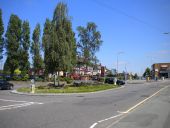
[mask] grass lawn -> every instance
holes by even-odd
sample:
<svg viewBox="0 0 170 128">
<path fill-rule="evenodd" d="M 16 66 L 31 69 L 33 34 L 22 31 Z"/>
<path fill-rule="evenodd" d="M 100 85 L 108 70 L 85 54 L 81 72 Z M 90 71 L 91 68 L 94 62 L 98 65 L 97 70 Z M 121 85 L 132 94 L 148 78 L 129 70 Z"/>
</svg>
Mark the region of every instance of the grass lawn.
<svg viewBox="0 0 170 128">
<path fill-rule="evenodd" d="M 115 88 L 119 86 L 110 84 L 105 84 L 103 85 L 92 85 L 94 86 L 90 85 L 87 86 L 73 87 L 57 88 L 49 88 L 45 87 L 47 88 L 43 87 L 45 88 L 36 87 L 35 92 L 36 93 L 78 93 L 89 92 L 93 92 L 105 90 Z M 29 88 L 23 87 L 16 90 L 19 92 L 23 92 L 30 93 L 31 91 L 31 89 Z"/>
</svg>

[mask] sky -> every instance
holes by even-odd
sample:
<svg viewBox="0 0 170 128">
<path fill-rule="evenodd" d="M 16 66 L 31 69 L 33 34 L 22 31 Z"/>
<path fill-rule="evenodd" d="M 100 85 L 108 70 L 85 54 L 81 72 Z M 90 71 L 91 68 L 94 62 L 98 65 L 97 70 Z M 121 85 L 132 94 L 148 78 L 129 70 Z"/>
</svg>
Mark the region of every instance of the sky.
<svg viewBox="0 0 170 128">
<path fill-rule="evenodd" d="M 102 65 L 103 65 L 110 69 L 117 69 L 117 57 L 118 59 L 118 71 L 120 72 L 125 71 L 135 73 L 142 74 L 147 67 L 151 67 L 152 63 L 157 63 L 170 62 L 170 34 L 163 34 L 170 32 L 170 0 L 63 0 L 63 2 L 67 3 L 69 11 L 69 15 L 72 20 L 72 28 L 76 34 L 77 42 L 78 40 L 78 33 L 76 29 L 79 26 L 86 26 L 88 22 L 94 22 L 98 27 L 97 29 L 101 32 L 103 43 L 99 50 L 96 54 Z M 8 22 L 11 14 L 15 14 L 19 16 L 22 20 L 28 20 L 31 28 L 31 33 L 38 22 L 41 26 L 41 33 L 43 33 L 43 28 L 46 18 L 52 19 L 54 10 L 59 0 L 0 0 L 0 8 L 2 9 L 2 13 L 5 30 L 7 29 Z"/>
</svg>

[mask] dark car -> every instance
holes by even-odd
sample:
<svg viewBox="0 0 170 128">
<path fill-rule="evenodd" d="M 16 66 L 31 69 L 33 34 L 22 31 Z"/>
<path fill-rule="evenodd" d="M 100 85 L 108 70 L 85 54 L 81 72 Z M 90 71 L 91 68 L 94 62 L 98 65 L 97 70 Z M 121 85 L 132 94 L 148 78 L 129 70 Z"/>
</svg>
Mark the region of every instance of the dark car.
<svg viewBox="0 0 170 128">
<path fill-rule="evenodd" d="M 108 78 L 105 78 L 105 83 L 112 84 L 114 84 L 114 78 L 110 77 L 106 77 Z"/>
<path fill-rule="evenodd" d="M 114 78 L 113 77 L 109 77 L 105 79 L 105 83 L 112 84 L 114 84 Z M 126 83 L 122 80 L 117 80 L 116 83 L 118 85 L 124 85 Z"/>
<path fill-rule="evenodd" d="M 14 85 L 5 80 L 0 80 L 0 90 L 9 90 L 13 89 Z"/>
<path fill-rule="evenodd" d="M 119 85 L 124 85 L 126 83 L 122 80 L 117 80 L 116 84 Z"/>
</svg>

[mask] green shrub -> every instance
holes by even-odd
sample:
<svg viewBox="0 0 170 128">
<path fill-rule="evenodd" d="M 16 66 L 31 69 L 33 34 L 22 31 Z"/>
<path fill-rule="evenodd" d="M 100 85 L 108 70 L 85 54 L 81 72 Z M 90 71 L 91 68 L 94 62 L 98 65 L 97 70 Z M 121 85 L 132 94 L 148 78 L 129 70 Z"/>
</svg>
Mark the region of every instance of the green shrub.
<svg viewBox="0 0 170 128">
<path fill-rule="evenodd" d="M 66 80 L 62 77 L 59 77 L 59 79 L 58 77 L 59 81 L 64 81 Z M 57 77 L 56 79 L 57 80 Z"/>
<path fill-rule="evenodd" d="M 63 89 L 68 89 L 69 87 L 69 85 L 65 85 L 64 87 L 63 85 Z"/>
<path fill-rule="evenodd" d="M 27 74 L 20 79 L 23 81 L 28 81 L 29 77 L 29 75 Z"/>
<path fill-rule="evenodd" d="M 13 79 L 15 81 L 20 81 L 22 78 L 19 76 L 13 76 L 12 80 Z"/>
<path fill-rule="evenodd" d="M 0 79 L 3 79 L 3 76 L 0 76 Z"/>
<path fill-rule="evenodd" d="M 49 87 L 45 86 L 40 85 L 40 86 L 37 87 L 37 89 L 47 89 Z"/>
<path fill-rule="evenodd" d="M 99 82 L 104 82 L 105 80 L 105 78 L 104 77 L 100 77 L 99 80 Z"/>
<path fill-rule="evenodd" d="M 35 81 L 43 81 L 43 78 L 37 77 L 35 77 Z"/>
<path fill-rule="evenodd" d="M 20 75 L 21 73 L 22 72 L 18 69 L 15 69 L 14 74 L 16 75 Z"/>
<path fill-rule="evenodd" d="M 73 79 L 68 77 L 62 78 L 65 79 L 63 80 L 67 82 L 67 84 L 71 84 L 73 81 Z"/>
</svg>

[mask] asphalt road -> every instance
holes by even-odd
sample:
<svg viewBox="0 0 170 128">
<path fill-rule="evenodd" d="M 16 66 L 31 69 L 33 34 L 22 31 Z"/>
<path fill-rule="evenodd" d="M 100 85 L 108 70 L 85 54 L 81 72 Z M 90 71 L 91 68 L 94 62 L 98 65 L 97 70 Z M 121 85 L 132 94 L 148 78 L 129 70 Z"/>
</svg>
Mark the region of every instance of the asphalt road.
<svg viewBox="0 0 170 128">
<path fill-rule="evenodd" d="M 161 81 L 159 82 L 143 83 L 137 84 L 128 84 L 123 88 L 116 89 L 102 92 L 98 93 L 67 95 L 45 96 L 30 96 L 24 95 L 12 94 L 8 91 L 0 91 L 0 128 L 110 128 L 130 128 L 141 128 L 148 126 L 148 128 L 169 128 L 170 112 L 169 106 L 170 102 L 170 81 Z M 136 107 L 131 111 L 124 113 L 126 111 L 147 98 L 148 98 L 161 89 L 163 89 L 156 95 L 152 97 L 144 103 Z M 155 126 L 159 126 L 149 121 L 159 120 L 158 121 L 161 127 L 153 127 Z"/>
</svg>

